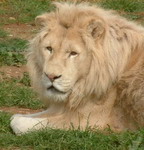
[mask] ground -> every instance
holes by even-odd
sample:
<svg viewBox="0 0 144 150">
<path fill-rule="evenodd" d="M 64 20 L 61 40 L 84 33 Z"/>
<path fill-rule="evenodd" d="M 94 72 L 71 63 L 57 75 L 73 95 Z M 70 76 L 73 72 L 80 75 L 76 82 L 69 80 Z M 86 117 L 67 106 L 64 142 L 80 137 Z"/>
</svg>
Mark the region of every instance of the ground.
<svg viewBox="0 0 144 150">
<path fill-rule="evenodd" d="M 2 80 L 2 81 L 6 78 L 22 78 L 24 72 L 27 72 L 27 69 L 25 65 L 23 65 L 19 67 L 17 66 L 1 66 L 0 69 L 1 74 L 0 75 L 0 80 Z"/>
<path fill-rule="evenodd" d="M 13 150 L 22 149 L 26 150 L 31 149 L 44 150 L 42 149 L 55 150 L 98 150 L 142 150 L 144 146 L 144 128 L 136 132 L 114 133 L 108 128 L 107 130 L 102 132 L 95 129 L 87 129 L 86 131 L 72 130 L 67 131 L 50 129 L 28 134 L 18 137 L 14 135 L 9 126 L 10 122 L 10 117 L 14 114 L 18 113 L 25 114 L 33 113 L 41 111 L 45 108 L 41 102 L 40 102 L 38 97 L 31 87 L 30 82 L 29 76 L 27 72 L 25 55 L 28 41 L 34 37 L 38 30 L 34 23 L 34 18 L 38 15 L 46 11 L 49 11 L 53 9 L 53 7 L 50 0 L 27 0 L 23 1 L 17 0 L 0 0 L 0 149 L 4 149 Z M 105 8 L 115 9 L 118 13 L 127 18 L 135 21 L 139 23 L 144 25 L 144 0 L 92 0 L 91 1 L 95 6 L 95 2 Z"/>
<path fill-rule="evenodd" d="M 35 34 L 34 34 L 36 31 L 36 27 L 35 25 L 25 24 L 7 24 L 3 26 L 3 29 L 10 34 L 8 35 L 14 38 L 19 38 L 27 40 L 33 39 L 31 38 L 34 37 Z"/>
<path fill-rule="evenodd" d="M 44 109 L 39 109 L 35 110 L 26 108 L 12 107 L 1 107 L 0 110 L 0 112 L 7 112 L 13 114 L 27 114 L 36 113 L 41 111 Z"/>
<path fill-rule="evenodd" d="M 3 25 L 3 30 L 8 33 L 9 33 L 8 37 L 9 36 L 13 38 L 18 38 L 22 39 L 29 40 L 33 38 L 35 34 L 34 35 L 34 31 L 36 31 L 36 26 L 27 24 L 5 24 L 7 25 Z M 27 72 L 27 68 L 26 65 L 23 65 L 19 66 L 1 66 L 0 69 L 0 81 L 4 81 L 6 79 L 10 79 L 14 78 L 17 79 L 17 78 L 21 79 L 23 78 L 23 74 Z M 12 114 L 18 114 L 16 113 L 24 114 L 35 113 L 43 110 L 41 109 L 39 109 L 35 110 L 26 108 L 14 107 L 10 107 L 2 106 L 4 107 L 0 107 L 0 112 L 8 112 Z"/>
</svg>

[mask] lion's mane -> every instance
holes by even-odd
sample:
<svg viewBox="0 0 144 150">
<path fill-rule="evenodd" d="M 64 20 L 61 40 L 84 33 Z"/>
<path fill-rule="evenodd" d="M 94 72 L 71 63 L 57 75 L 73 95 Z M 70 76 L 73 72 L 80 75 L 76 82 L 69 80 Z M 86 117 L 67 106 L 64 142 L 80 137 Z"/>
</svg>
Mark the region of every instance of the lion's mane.
<svg viewBox="0 0 144 150">
<path fill-rule="evenodd" d="M 96 6 L 91 6 L 87 4 L 79 4 L 55 3 L 57 9 L 53 12 L 44 14 L 45 20 L 47 21 L 40 20 L 38 17 L 36 20 L 43 28 L 31 42 L 30 45 L 28 57 L 28 65 L 33 85 L 42 96 L 42 91 L 39 90 L 40 84 L 39 79 L 42 73 L 41 59 L 38 51 L 39 47 L 39 42 L 43 39 L 43 35 L 49 32 L 50 28 L 52 28 L 53 24 L 59 24 L 68 28 L 75 26 L 78 26 L 82 37 L 85 43 L 86 48 L 90 50 L 92 55 L 92 61 L 90 70 L 85 80 L 81 80 L 73 87 L 73 91 L 69 97 L 69 103 L 70 107 L 76 107 L 81 104 L 86 96 L 88 100 L 88 98 L 92 95 L 96 97 L 96 100 L 105 95 L 121 78 L 124 73 L 132 67 L 134 62 L 132 59 L 133 55 L 142 51 L 142 47 L 144 47 L 144 30 L 141 26 L 126 20 L 115 13 L 110 11 L 99 8 Z M 95 39 L 87 33 L 85 28 L 82 28 L 93 18 L 101 19 L 102 23 L 98 29 L 99 32 L 103 31 L 99 38 Z"/>
</svg>

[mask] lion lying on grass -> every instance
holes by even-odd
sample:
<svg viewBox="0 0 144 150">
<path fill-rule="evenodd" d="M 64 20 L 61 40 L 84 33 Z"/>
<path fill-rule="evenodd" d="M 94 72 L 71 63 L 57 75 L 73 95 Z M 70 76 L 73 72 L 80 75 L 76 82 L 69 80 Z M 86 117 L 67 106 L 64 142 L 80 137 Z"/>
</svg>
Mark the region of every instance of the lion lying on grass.
<svg viewBox="0 0 144 150">
<path fill-rule="evenodd" d="M 64 129 L 75 128 L 75 129 L 79 128 L 83 130 L 88 127 L 103 129 L 109 127 L 114 130 L 118 130 L 119 131 L 128 129 L 134 130 L 144 126 L 144 28 L 121 17 L 109 11 L 86 4 L 79 4 L 55 3 L 57 9 L 53 12 L 44 14 L 36 18 L 36 23 L 42 26 L 41 32 L 31 41 L 29 50 L 28 61 L 28 65 L 33 85 L 43 100 L 47 103 L 48 107 L 46 111 L 30 115 L 14 115 L 11 119 L 11 127 L 16 134 L 21 134 L 29 131 L 36 130 L 47 127 Z"/>
</svg>

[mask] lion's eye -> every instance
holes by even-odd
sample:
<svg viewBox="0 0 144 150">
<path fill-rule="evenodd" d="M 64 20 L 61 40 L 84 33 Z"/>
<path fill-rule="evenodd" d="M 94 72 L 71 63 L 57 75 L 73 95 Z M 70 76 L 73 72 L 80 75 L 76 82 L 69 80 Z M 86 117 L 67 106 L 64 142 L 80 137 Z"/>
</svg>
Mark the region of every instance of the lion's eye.
<svg viewBox="0 0 144 150">
<path fill-rule="evenodd" d="M 72 57 L 70 56 L 75 57 L 79 54 L 77 52 L 73 51 L 69 53 L 71 54 L 68 56 Z"/>
<path fill-rule="evenodd" d="M 48 50 L 51 54 L 53 50 L 52 47 L 48 46 L 47 48 L 46 46 L 46 50 Z"/>
</svg>

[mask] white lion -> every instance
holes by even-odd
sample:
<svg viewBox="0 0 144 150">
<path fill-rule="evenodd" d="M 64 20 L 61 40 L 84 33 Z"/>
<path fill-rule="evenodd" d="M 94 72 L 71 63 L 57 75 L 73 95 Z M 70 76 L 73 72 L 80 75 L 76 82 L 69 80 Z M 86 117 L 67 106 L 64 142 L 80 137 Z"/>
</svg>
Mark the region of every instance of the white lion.
<svg viewBox="0 0 144 150">
<path fill-rule="evenodd" d="M 109 127 L 114 130 L 135 129 L 144 126 L 144 44 L 144 28 L 119 16 L 113 12 L 102 9 L 95 6 L 91 6 L 83 3 L 79 4 L 55 3 L 57 9 L 53 12 L 44 14 L 36 18 L 36 23 L 42 26 L 41 32 L 31 41 L 28 56 L 28 65 L 33 86 L 37 91 L 48 106 L 47 110 L 43 112 L 31 115 L 14 115 L 11 119 L 11 127 L 16 134 L 21 134 L 30 131 L 48 127 L 53 128 L 68 129 L 72 127 L 79 128 L 83 130 L 87 127 L 103 129 Z"/>
</svg>

